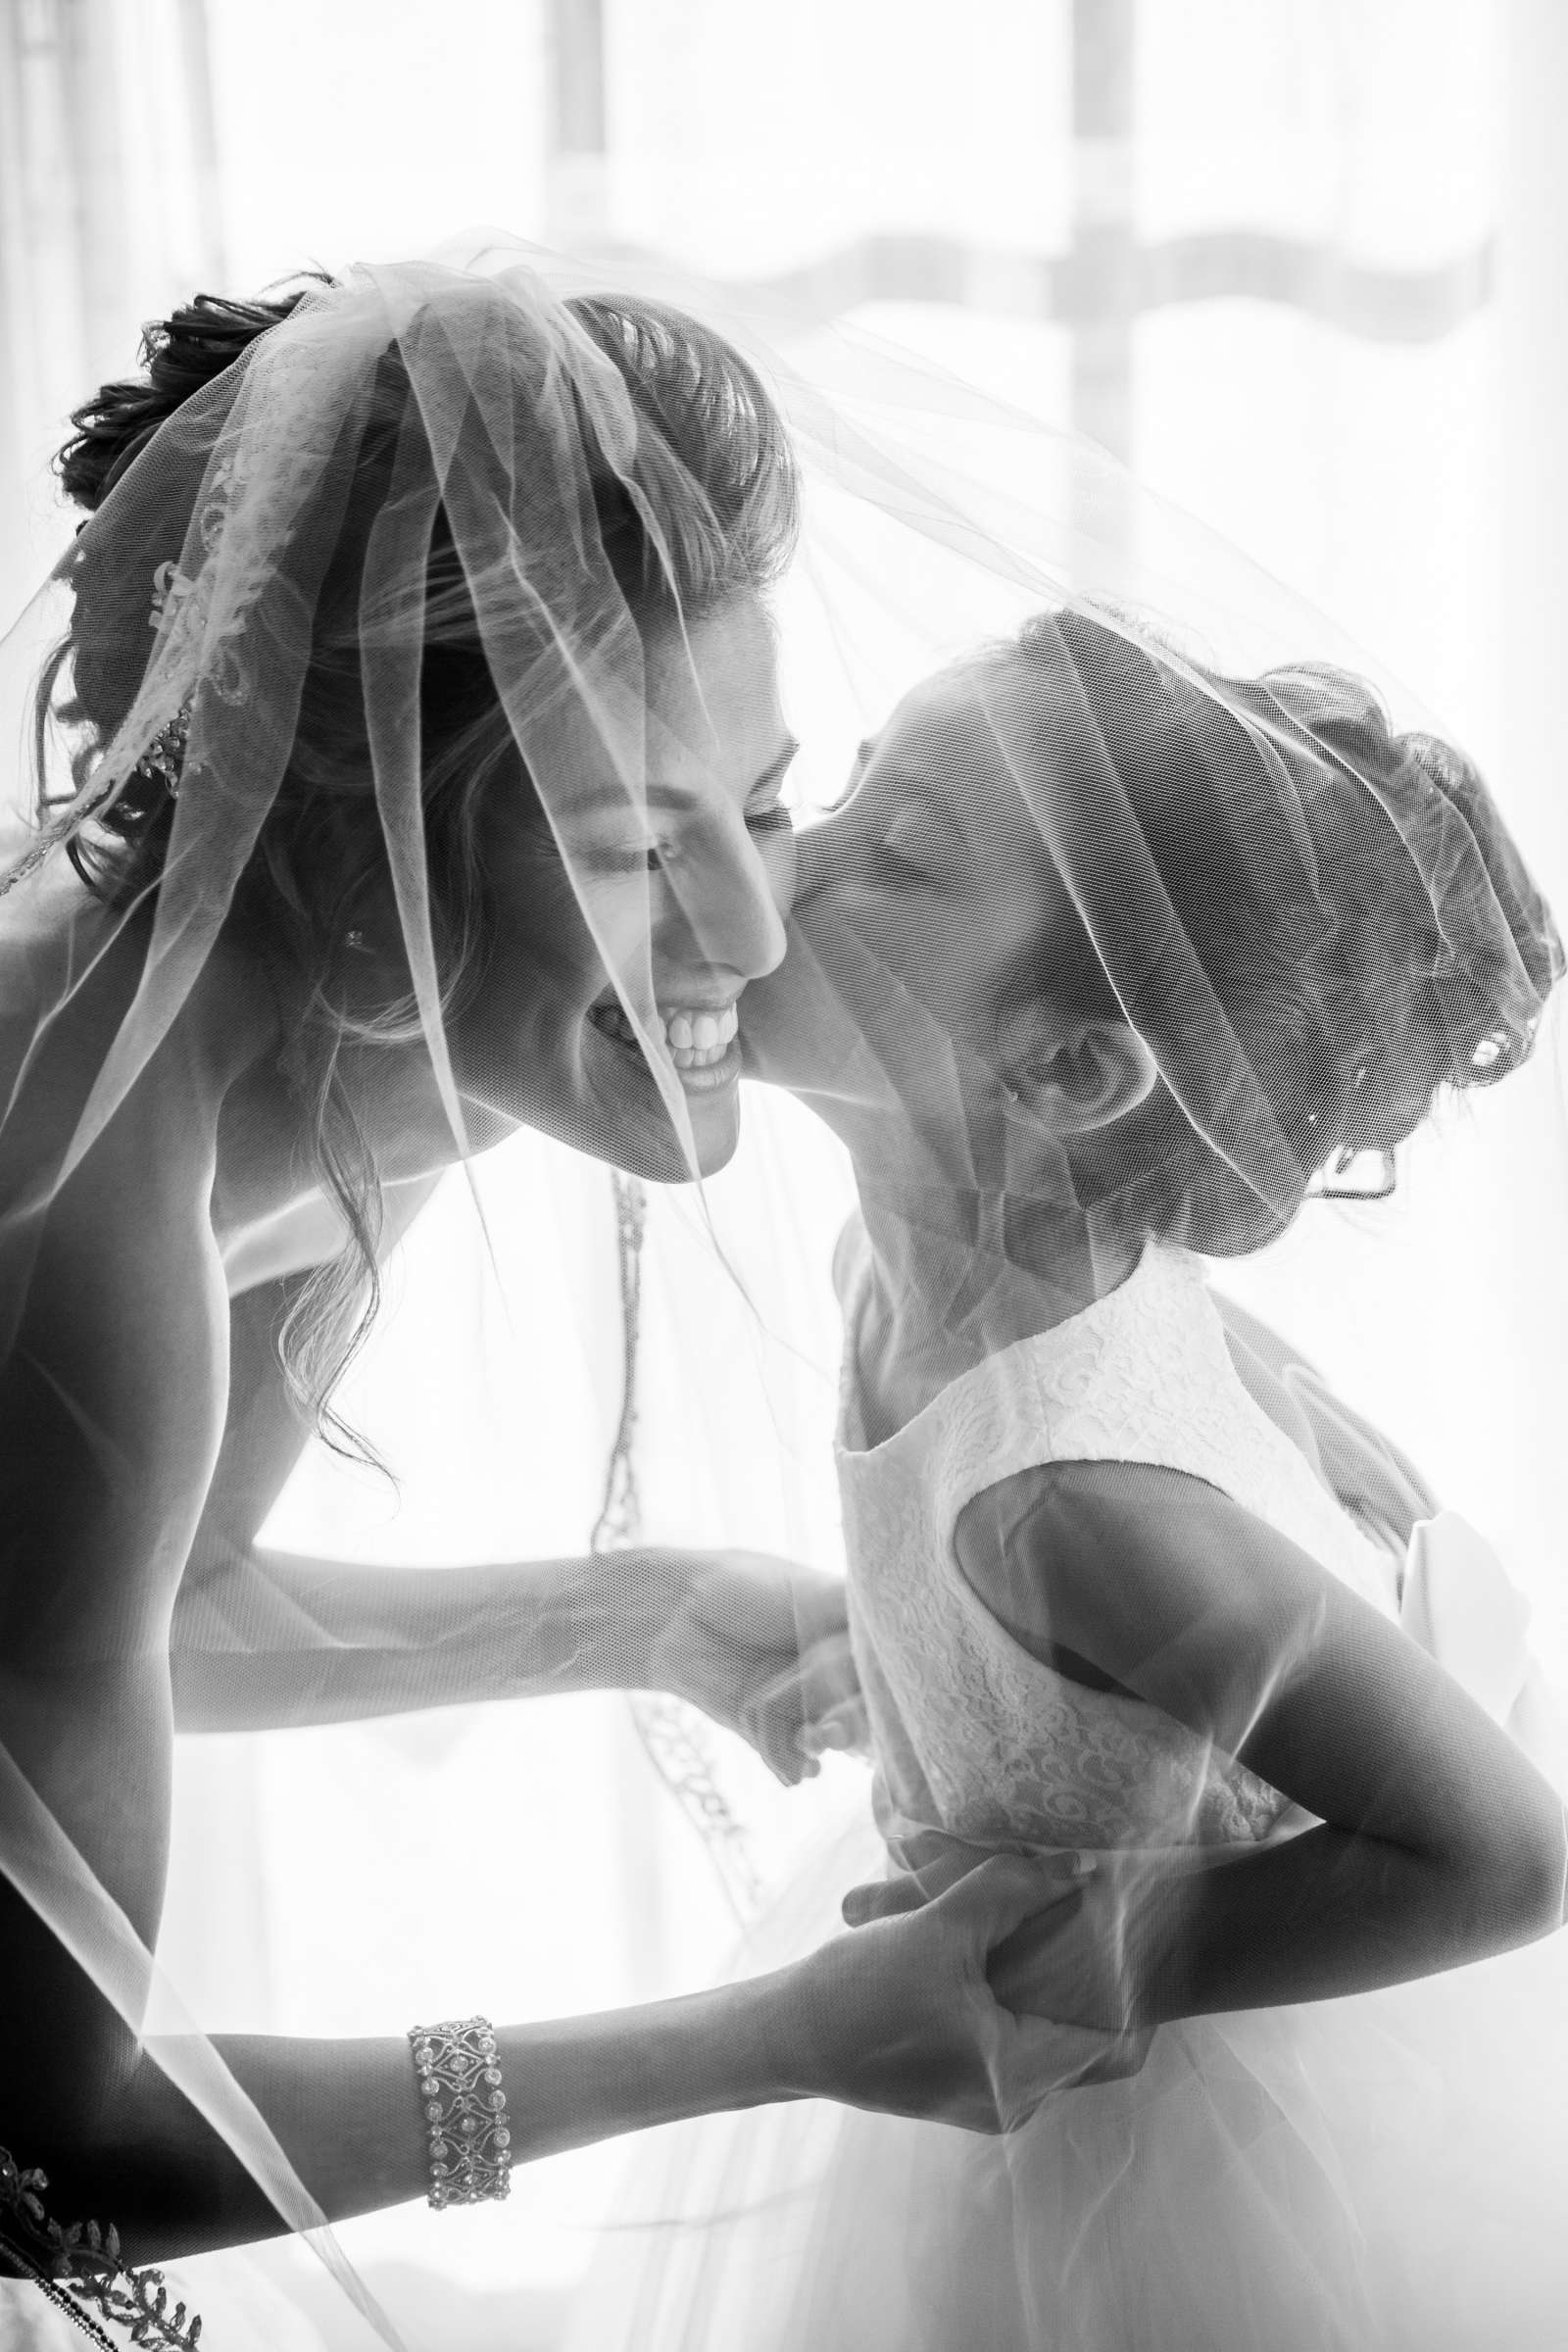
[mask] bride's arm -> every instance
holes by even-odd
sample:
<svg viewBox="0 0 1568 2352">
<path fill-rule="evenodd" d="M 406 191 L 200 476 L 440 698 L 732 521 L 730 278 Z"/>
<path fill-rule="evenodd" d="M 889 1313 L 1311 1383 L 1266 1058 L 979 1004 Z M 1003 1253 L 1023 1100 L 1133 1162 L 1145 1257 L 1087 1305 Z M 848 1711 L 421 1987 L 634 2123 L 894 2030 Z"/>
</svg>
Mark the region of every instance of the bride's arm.
<svg viewBox="0 0 1568 2352">
<path fill-rule="evenodd" d="M 1073 2036 L 1000 2008 L 986 1982 L 989 1956 L 1011 1930 L 1060 1891 L 1049 1871 L 1014 1857 L 996 1857 L 915 1917 L 834 1939 L 804 1960 L 770 1975 L 642 2007 L 497 2030 L 514 2165 L 684 2117 L 813 2096 L 995 2133 L 1023 2120 L 1049 2091 L 1103 2063 L 1102 2036 Z M 416 2199 L 428 2189 L 427 2139 L 408 2039 L 400 2036 L 333 2040 L 228 2034 L 213 2041 L 328 2222 Z M 152 2058 L 145 2056 L 103 2113 L 91 2147 L 58 2143 L 42 2130 L 18 2155 L 48 2170 L 61 2216 L 73 2220 L 67 2200 L 116 2223 L 131 2262 L 157 2261 L 278 2234 L 284 2226 L 245 2167 L 192 2111 Z"/>
<path fill-rule="evenodd" d="M 603 1555 L 431 1568 L 374 1566 L 256 1547 L 232 1555 L 220 1573 L 185 1580 L 173 1616 L 171 1660 L 176 1731 L 201 1734 L 342 1723 L 435 1707 L 602 1690 L 672 1690 L 753 1740 L 784 1778 L 799 1778 L 805 1759 L 789 1752 L 789 1730 L 853 1705 L 854 1680 L 845 1635 L 843 1586 L 781 1561 L 648 1545 Z"/>
<path fill-rule="evenodd" d="M 577 1560 L 406 1570 L 297 1554 L 258 1544 L 257 1538 L 299 1459 L 309 1434 L 280 1371 L 274 1337 L 305 1277 L 294 1275 L 253 1286 L 230 1300 L 228 1406 L 222 1442 L 174 1608 L 170 1648 L 176 1729 L 183 1733 L 253 1731 L 356 1720 L 420 1708 L 595 1686 L 612 1680 L 604 1608 L 616 1576 L 628 1601 L 636 1590 L 631 1574 Z M 614 1661 L 634 1664 L 640 1627 L 628 1608 Z M 644 1585 L 647 1609 L 656 1607 L 652 1561 Z"/>
<path fill-rule="evenodd" d="M 255 1542 L 302 1451 L 307 1435 L 278 1366 L 273 1337 L 299 1277 L 251 1288 L 230 1302 L 228 1413 L 222 1443 L 174 1609 L 170 1648 L 176 1730 L 185 1733 L 254 1731 L 350 1721 L 436 1706 L 597 1689 L 673 1689 L 753 1740 L 783 1779 L 810 1769 L 794 1740 L 805 1721 L 854 1703 L 841 1584 L 775 1562 L 654 1545 L 601 1556 L 407 1569 L 293 1554 Z"/>
<path fill-rule="evenodd" d="M 1057 1464 L 996 1490 L 959 1529 L 964 1571 L 997 1616 L 1027 1648 L 1060 1645 L 1192 1730 L 1315 1815 L 1319 1826 L 1206 1868 L 1166 1873 L 1111 1858 L 1085 1889 L 1075 1925 L 1018 1939 L 999 1987 L 1077 2023 L 1112 2026 L 1358 1992 L 1456 1965 L 1532 1940 L 1563 1923 L 1567 1845 L 1563 1802 L 1509 1738 L 1420 1647 L 1295 1545 L 1200 1481 L 1144 1464 Z"/>
<path fill-rule="evenodd" d="M 186 1579 L 175 1609 L 170 1645 L 176 1728 L 181 1733 L 255 1731 L 355 1721 L 427 1708 L 598 1689 L 651 1687 L 654 1641 L 674 1606 L 686 1573 L 681 1554 L 653 1549 L 588 1558 L 415 1568 L 379 1566 L 253 1546 L 230 1557 L 220 1574 Z"/>
<path fill-rule="evenodd" d="M 55 2218 L 118 2224 L 132 2260 L 245 2241 L 281 2226 L 248 2173 L 182 2097 L 103 1987 L 125 1984 L 127 1945 L 157 1946 L 172 1813 L 169 1617 L 223 1433 L 226 1301 L 210 1225 L 213 1092 L 188 1057 L 169 1053 L 141 1082 L 56 1198 L 28 1254 L 26 1295 L 0 1389 L 0 1952 L 14 2051 L 0 2102 L 0 2139 L 22 2167 L 45 2170 Z M 1041 1871 L 1012 1862 L 928 1922 L 891 1923 L 879 1945 L 844 1937 L 784 1975 L 626 2015 L 511 2029 L 506 2035 L 516 2159 L 710 2108 L 818 2094 L 992 2130 L 1032 2106 L 1061 2068 L 1054 2035 L 998 2009 L 985 1982 L 990 1949 L 1054 1892 Z M 425 2181 L 417 2088 L 406 2040 L 323 2041 L 245 2036 L 219 2046 L 318 2200 L 340 2216 L 418 2195 Z"/>
</svg>

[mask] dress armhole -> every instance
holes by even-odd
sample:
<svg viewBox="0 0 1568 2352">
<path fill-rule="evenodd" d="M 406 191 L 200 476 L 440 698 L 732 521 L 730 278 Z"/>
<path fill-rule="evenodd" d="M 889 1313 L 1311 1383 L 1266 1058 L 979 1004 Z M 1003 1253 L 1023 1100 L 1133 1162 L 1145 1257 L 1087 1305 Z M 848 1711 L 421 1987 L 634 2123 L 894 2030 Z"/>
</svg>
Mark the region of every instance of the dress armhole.
<svg viewBox="0 0 1568 2352">
<path fill-rule="evenodd" d="M 1037 1498 L 1044 1479 L 1060 1466 L 1050 1462 L 1018 1472 L 972 1495 L 957 1516 L 952 1542 L 954 1561 L 968 1591 L 1007 1636 L 1039 1663 L 1077 1686 L 1101 1693 L 1135 1699 L 1137 1694 L 1078 1651 L 1051 1639 L 1048 1631 L 1011 1603 L 1023 1597 L 1008 1559 L 1009 1537 L 1030 1506 L 1030 1488 Z M 1102 1467 L 1080 1463 L 1074 1468 Z"/>
</svg>

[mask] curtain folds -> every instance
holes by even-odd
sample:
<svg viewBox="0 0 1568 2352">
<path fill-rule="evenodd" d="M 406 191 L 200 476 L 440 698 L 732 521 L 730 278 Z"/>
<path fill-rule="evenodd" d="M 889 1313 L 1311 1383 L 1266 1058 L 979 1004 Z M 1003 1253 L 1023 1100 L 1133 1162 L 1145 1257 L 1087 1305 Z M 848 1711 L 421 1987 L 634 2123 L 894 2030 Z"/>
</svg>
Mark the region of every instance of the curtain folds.
<svg viewBox="0 0 1568 2352">
<path fill-rule="evenodd" d="M 64 527 L 52 509 L 46 467 L 66 415 L 96 382 L 129 365 L 142 321 L 201 286 L 221 285 L 224 273 L 219 161 L 216 144 L 205 0 L 4 0 L 0 7 L 0 493 L 9 523 L 0 544 L 0 594 L 9 612 L 31 591 L 44 557 L 57 549 Z"/>
</svg>

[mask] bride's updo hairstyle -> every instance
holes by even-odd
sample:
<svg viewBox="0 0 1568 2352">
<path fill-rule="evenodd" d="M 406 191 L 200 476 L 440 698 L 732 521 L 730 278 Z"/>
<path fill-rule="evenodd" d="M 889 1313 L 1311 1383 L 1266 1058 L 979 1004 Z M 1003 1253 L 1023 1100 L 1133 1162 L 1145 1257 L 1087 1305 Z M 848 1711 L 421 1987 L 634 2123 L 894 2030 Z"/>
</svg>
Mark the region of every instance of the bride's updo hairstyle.
<svg viewBox="0 0 1568 2352">
<path fill-rule="evenodd" d="M 1494 1084 L 1524 1062 L 1564 956 L 1554 922 L 1474 764 L 1438 737 L 1394 731 L 1373 689 L 1346 670 L 1312 663 L 1236 680 L 1155 653 L 1091 616 L 1069 612 L 1027 624 L 1004 661 L 1066 653 L 1100 740 L 1146 841 L 1175 922 L 1190 944 L 1231 1034 L 1222 1047 L 1259 1085 L 1299 1172 L 1298 1205 L 1315 1179 L 1353 1153 L 1390 1153 L 1425 1120 L 1440 1093 Z M 1213 1255 L 1239 1255 L 1269 1241 L 1288 1222 L 1281 1200 L 1266 1204 L 1190 1122 L 1163 1081 L 1138 1109 L 1068 1147 L 1079 1203 Z M 1053 953 L 1047 983 L 1053 996 L 1105 1018 L 1125 1017 L 1102 963 L 1085 931 Z"/>
<path fill-rule="evenodd" d="M 321 492 L 300 525 L 298 608 L 307 617 L 291 751 L 233 897 L 231 918 L 303 994 L 306 1011 L 285 1062 L 309 1117 L 318 1175 L 349 1224 L 353 1246 L 307 1284 L 280 1340 L 292 1387 L 326 1434 L 341 1429 L 324 1402 L 375 1315 L 380 1183 L 337 1071 L 343 1040 L 401 1042 L 421 1032 L 413 991 L 368 1008 L 354 940 L 391 890 L 368 710 L 377 643 L 416 644 L 423 861 L 443 1017 L 456 1013 L 483 981 L 490 925 L 481 823 L 488 807 L 520 823 L 545 823 L 494 673 L 446 487 L 515 514 L 536 551 L 540 607 L 584 649 L 627 619 L 654 657 L 732 596 L 766 589 L 788 562 L 798 527 L 798 469 L 781 420 L 758 374 L 730 344 L 675 308 L 632 298 L 576 295 L 560 306 L 558 333 L 583 337 L 583 370 L 608 362 L 625 391 L 591 415 L 520 305 L 473 285 L 460 352 L 437 306 L 414 310 L 371 366 L 368 397 L 338 425 Z M 37 703 L 41 818 L 58 820 L 62 795 L 44 784 L 50 739 L 71 745 L 71 792 L 90 802 L 103 752 L 132 709 L 193 518 L 199 476 L 168 469 L 186 506 L 167 511 L 166 564 L 122 560 L 122 539 L 146 549 L 146 481 L 160 482 L 161 430 L 263 353 L 258 348 L 314 299 L 335 299 L 334 281 L 318 276 L 254 302 L 202 295 L 144 331 L 141 373 L 104 386 L 73 416 L 76 430 L 56 461 L 65 492 L 96 518 L 61 570 L 74 596 L 72 628 L 46 668 Z M 65 848 L 89 890 L 119 908 L 156 900 L 174 827 L 175 799 L 159 776 L 136 768 L 70 835 Z M 389 566 L 386 544 L 416 509 L 425 539 Z M 394 577 L 399 609 L 377 610 L 373 585 Z M 116 521 L 120 485 L 138 502 L 124 530 Z M 456 466 L 449 434 L 471 442 Z M 295 585 L 278 569 L 284 604 Z"/>
<path fill-rule="evenodd" d="M 583 419 L 595 536 L 629 611 L 649 642 L 664 624 L 691 626 L 730 595 L 766 588 L 786 565 L 798 529 L 798 475 L 783 424 L 758 375 L 732 347 L 676 309 L 629 298 L 573 297 L 563 306 L 622 377 L 637 418 L 638 443 L 630 469 L 593 447 L 593 427 Z M 368 538 L 388 502 L 405 433 L 420 428 L 406 370 L 395 348 L 381 363 L 374 409 L 361 435 L 350 492 L 319 599 L 291 771 L 263 834 L 265 861 L 298 954 L 329 957 L 348 910 L 369 881 L 379 832 L 362 779 L 367 761 L 360 588 Z M 471 976 L 471 829 L 482 787 L 512 746 L 445 514 L 438 515 L 427 565 L 421 711 L 429 856 L 446 888 L 435 895 L 456 975 Z M 76 431 L 55 460 L 66 494 L 95 514 L 168 419 L 330 279 L 313 278 L 274 298 L 241 302 L 203 295 L 143 331 L 141 375 L 106 384 L 72 416 Z M 125 715 L 148 638 L 152 583 L 114 564 L 112 539 L 79 552 L 68 574 L 74 599 L 74 625 L 47 672 L 39 711 L 78 732 L 76 783 Z M 172 815 L 169 794 L 133 775 L 69 854 L 92 888 L 123 904 L 156 879 Z"/>
</svg>

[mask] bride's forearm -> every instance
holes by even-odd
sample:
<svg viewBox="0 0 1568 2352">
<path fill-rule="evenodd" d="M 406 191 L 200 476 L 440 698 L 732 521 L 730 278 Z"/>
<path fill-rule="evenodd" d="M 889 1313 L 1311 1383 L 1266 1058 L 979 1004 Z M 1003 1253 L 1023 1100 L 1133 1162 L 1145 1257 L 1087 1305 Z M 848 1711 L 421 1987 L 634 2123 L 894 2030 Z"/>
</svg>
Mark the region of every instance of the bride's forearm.
<svg viewBox="0 0 1568 2352">
<path fill-rule="evenodd" d="M 570 1559 L 429 1569 L 369 1566 L 256 1548 L 181 1589 L 172 1628 L 171 1658 L 176 1729 L 183 1733 L 251 1731 L 349 1721 L 434 1707 L 594 1689 L 642 1687 L 655 1639 L 677 1603 L 687 1571 L 686 1556 L 663 1547 Z"/>
<path fill-rule="evenodd" d="M 775 2074 L 774 2047 L 779 1979 L 766 1978 L 643 2007 L 496 2030 L 515 2164 L 669 2121 L 794 2095 Z M 345 2039 L 225 2034 L 213 2044 L 280 2145 L 304 2187 L 329 2223 L 422 2198 L 429 2185 L 427 2140 L 409 2043 L 403 2036 Z M 204 2124 L 150 2058 L 121 2108 L 118 2137 L 112 2129 L 89 2162 L 62 2165 L 60 2187 L 72 2177 L 83 2201 L 94 2199 L 119 2229 L 131 2263 L 158 2262 L 280 2234 L 287 2227 L 243 2164 Z"/>
</svg>

